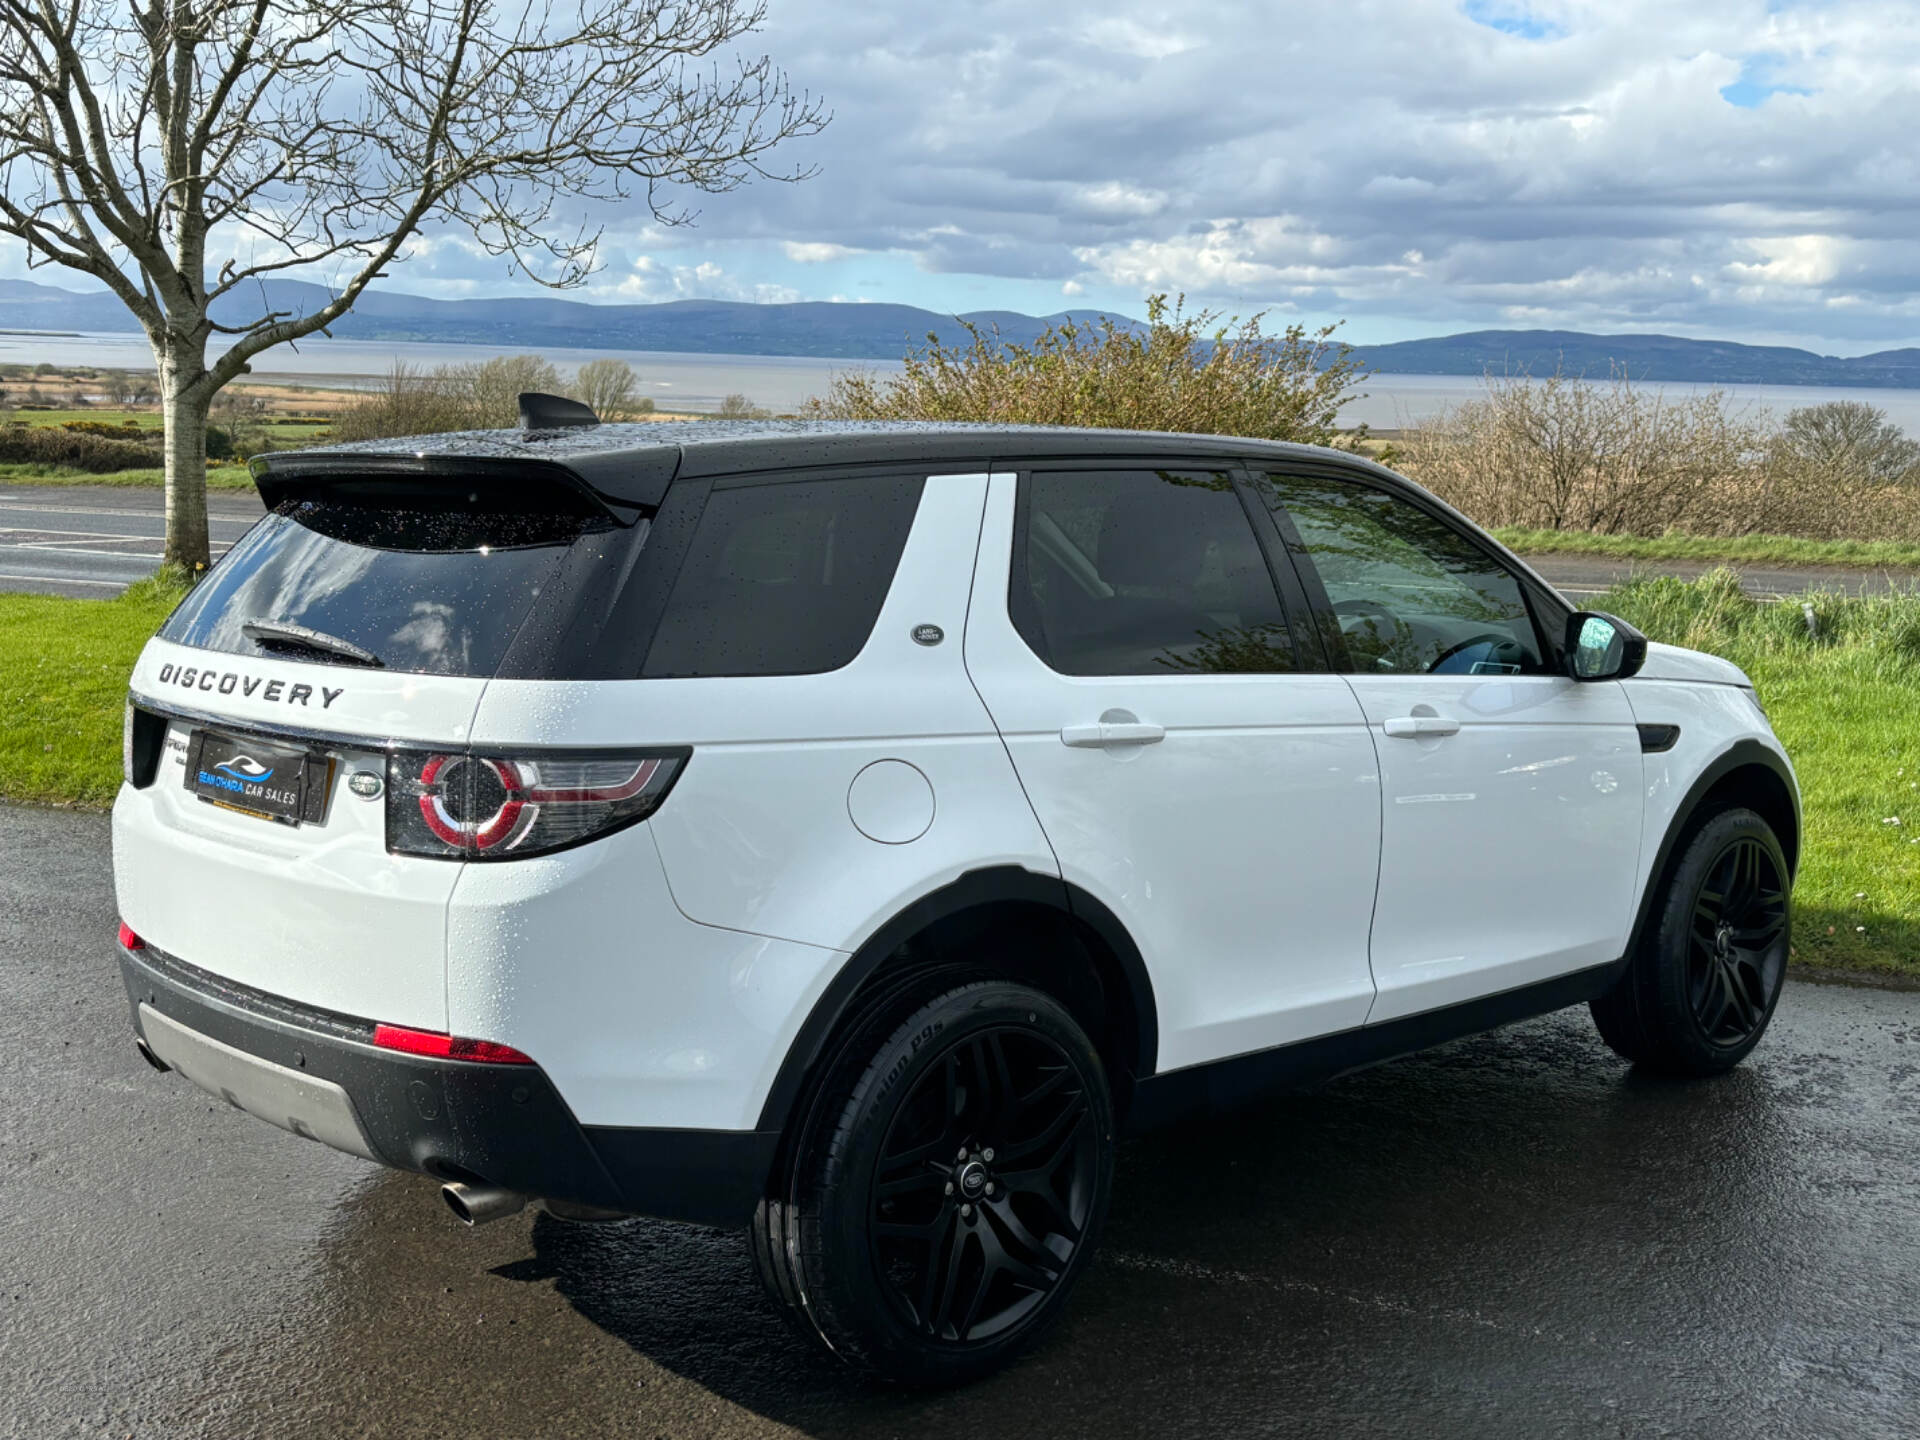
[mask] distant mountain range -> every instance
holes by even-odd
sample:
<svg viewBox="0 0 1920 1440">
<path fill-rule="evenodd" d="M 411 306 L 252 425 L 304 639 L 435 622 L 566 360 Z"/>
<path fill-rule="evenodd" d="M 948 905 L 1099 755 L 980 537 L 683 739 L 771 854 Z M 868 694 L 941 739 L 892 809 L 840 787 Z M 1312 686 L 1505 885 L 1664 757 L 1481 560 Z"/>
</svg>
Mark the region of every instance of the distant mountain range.
<svg viewBox="0 0 1920 1440">
<path fill-rule="evenodd" d="M 965 331 L 955 317 L 903 305 L 820 302 L 765 304 L 694 300 L 659 304 L 607 305 L 551 298 L 437 300 L 388 291 L 369 291 L 331 331 L 342 340 L 465 343 L 517 350 L 610 349 L 895 361 L 932 332 L 948 343 L 964 343 Z M 1638 334 L 1494 330 L 1355 348 L 1355 358 L 1379 373 L 1474 376 L 1513 373 L 1606 376 L 1618 367 L 1637 381 L 1920 388 L 1920 349 L 1904 349 L 1851 358 L 1824 356 L 1805 350 Z M 79 293 L 23 281 L 0 279 L 0 330 L 131 332 L 138 328 L 119 302 L 105 292 Z M 275 309 L 308 313 L 328 301 L 329 291 L 303 281 L 273 280 L 247 290 L 245 301 L 216 307 L 216 318 L 233 323 L 257 315 L 263 302 Z M 1095 319 L 1098 312 L 1074 311 L 1039 317 L 983 310 L 959 318 L 1023 344 L 1064 319 Z"/>
<path fill-rule="evenodd" d="M 1920 349 L 1908 348 L 1849 358 L 1819 355 L 1802 349 L 1687 339 L 1657 334 L 1604 335 L 1570 331 L 1511 331 L 1497 330 L 1355 348 L 1355 356 L 1380 373 L 1441 375 L 1528 374 L 1541 378 L 1557 372 L 1603 379 L 1618 367 L 1634 380 L 1698 383 L 1920 388 Z"/>
<path fill-rule="evenodd" d="M 932 331 L 946 343 L 965 343 L 965 330 L 953 317 L 903 305 L 819 302 L 766 304 L 698 300 L 632 305 L 595 304 L 547 297 L 441 300 L 369 289 L 350 312 L 330 328 L 333 336 L 360 341 L 410 341 L 475 344 L 523 350 L 586 348 L 896 361 Z M 118 332 L 138 331 L 138 326 L 117 299 L 104 292 L 78 293 L 22 281 L 0 279 L 0 329 Z M 259 315 L 263 307 L 308 314 L 330 301 L 331 291 L 303 282 L 278 279 L 215 304 L 215 320 L 240 323 Z M 1025 343 L 1065 318 L 1092 320 L 1096 312 L 1067 312 L 1038 318 L 1005 311 L 980 311 L 963 318 L 987 330 L 996 327 L 1010 342 Z"/>
</svg>

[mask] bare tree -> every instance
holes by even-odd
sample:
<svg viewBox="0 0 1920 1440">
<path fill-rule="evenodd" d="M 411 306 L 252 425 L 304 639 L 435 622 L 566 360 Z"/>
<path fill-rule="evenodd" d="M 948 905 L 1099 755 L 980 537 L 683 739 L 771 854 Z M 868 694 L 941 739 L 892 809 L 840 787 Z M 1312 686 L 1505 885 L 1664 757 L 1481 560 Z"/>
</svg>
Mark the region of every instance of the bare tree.
<svg viewBox="0 0 1920 1440">
<path fill-rule="evenodd" d="M 765 18 L 764 0 L 575 0 L 556 6 L 477 0 L 0 0 L 0 232 L 25 242 L 30 264 L 66 265 L 107 285 L 139 320 L 155 356 L 164 415 L 168 562 L 206 564 L 205 429 L 212 397 L 263 351 L 330 326 L 430 223 L 453 225 L 545 285 L 576 285 L 590 272 L 599 235 L 584 218 L 597 204 L 639 195 L 661 223 L 684 224 L 693 216 L 671 198 L 677 188 L 722 192 L 756 177 L 799 179 L 763 168 L 776 143 L 817 131 L 826 118 L 814 100 L 793 92 L 767 58 L 722 59 Z M 273 308 L 264 279 L 313 266 L 335 279 L 331 300 L 308 312 Z"/>
<path fill-rule="evenodd" d="M 593 410 L 604 420 L 624 420 L 653 409 L 653 403 L 635 394 L 640 380 L 628 362 L 613 358 L 602 358 L 586 362 L 578 367 L 570 393 Z"/>
<path fill-rule="evenodd" d="M 1889 419 L 1886 410 L 1858 401 L 1835 401 L 1792 410 L 1787 417 L 1780 442 L 1788 454 L 1805 464 L 1823 468 L 1843 477 L 1857 477 L 1880 483 L 1896 483 L 1908 480 L 1920 466 L 1920 445 Z"/>
</svg>

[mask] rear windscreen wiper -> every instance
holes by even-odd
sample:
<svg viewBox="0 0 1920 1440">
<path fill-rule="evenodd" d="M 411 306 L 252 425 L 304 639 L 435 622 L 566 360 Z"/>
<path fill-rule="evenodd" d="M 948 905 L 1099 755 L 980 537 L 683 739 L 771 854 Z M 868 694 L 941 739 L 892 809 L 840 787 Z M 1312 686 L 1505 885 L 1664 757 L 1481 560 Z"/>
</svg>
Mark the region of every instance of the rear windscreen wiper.
<svg viewBox="0 0 1920 1440">
<path fill-rule="evenodd" d="M 304 649 L 373 668 L 384 668 L 384 663 L 377 655 L 350 642 L 292 622 L 257 620 L 245 622 L 241 628 L 248 637 L 265 646 Z"/>
</svg>

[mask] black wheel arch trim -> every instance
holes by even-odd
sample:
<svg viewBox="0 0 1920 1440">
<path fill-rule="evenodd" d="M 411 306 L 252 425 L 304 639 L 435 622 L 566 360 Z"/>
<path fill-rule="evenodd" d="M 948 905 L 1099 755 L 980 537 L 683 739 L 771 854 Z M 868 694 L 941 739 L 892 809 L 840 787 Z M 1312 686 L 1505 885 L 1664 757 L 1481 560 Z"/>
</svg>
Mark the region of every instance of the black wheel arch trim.
<svg viewBox="0 0 1920 1440">
<path fill-rule="evenodd" d="M 906 941 L 937 922 L 975 908 L 1007 902 L 1038 904 L 1085 922 L 1115 956 L 1128 984 L 1136 1022 L 1134 1040 L 1134 1078 L 1153 1075 L 1157 1056 L 1157 1008 L 1144 960 L 1126 928 L 1106 905 L 1081 888 L 1057 876 L 1042 875 L 1014 864 L 976 869 L 907 905 L 874 931 L 844 963 L 814 1005 L 789 1048 L 763 1106 L 757 1129 L 782 1132 L 796 1116 L 808 1081 L 863 986 Z"/>
<path fill-rule="evenodd" d="M 1636 954 L 1661 900 L 1661 887 L 1679 844 L 1693 829 L 1708 795 L 1719 783 L 1738 770 L 1758 766 L 1770 771 L 1782 784 L 1792 804 L 1794 835 L 1777 837 L 1788 857 L 1789 885 L 1797 872 L 1803 823 L 1801 794 L 1791 769 L 1778 752 L 1755 739 L 1748 738 L 1737 741 L 1702 768 L 1678 806 L 1663 835 L 1645 882 L 1621 967 Z"/>
</svg>

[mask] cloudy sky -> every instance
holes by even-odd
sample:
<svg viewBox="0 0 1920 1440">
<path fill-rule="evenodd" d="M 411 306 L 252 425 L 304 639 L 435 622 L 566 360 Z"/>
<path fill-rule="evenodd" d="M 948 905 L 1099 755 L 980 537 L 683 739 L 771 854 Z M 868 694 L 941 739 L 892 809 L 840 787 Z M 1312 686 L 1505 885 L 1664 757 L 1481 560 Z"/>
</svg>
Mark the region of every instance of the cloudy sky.
<svg viewBox="0 0 1920 1440">
<path fill-rule="evenodd" d="M 817 179 L 704 199 L 696 226 L 666 233 L 637 216 L 612 215 L 590 298 L 890 299 L 942 310 L 1104 308 L 1137 315 L 1148 291 L 1185 291 L 1191 300 L 1307 321 L 1346 320 L 1348 339 L 1378 341 L 1492 326 L 1668 331 L 1856 353 L 1920 340 L 1920 254 L 1912 231 L 1920 192 L 1920 0 L 1191 0 L 1172 6 L 1124 0 L 945 0 L 937 5 L 848 0 L 773 0 L 763 47 L 835 111 L 825 135 L 792 146 L 783 159 L 819 167 Z M 498 262 L 441 235 L 393 274 L 392 288 L 449 296 L 519 290 Z"/>
</svg>

